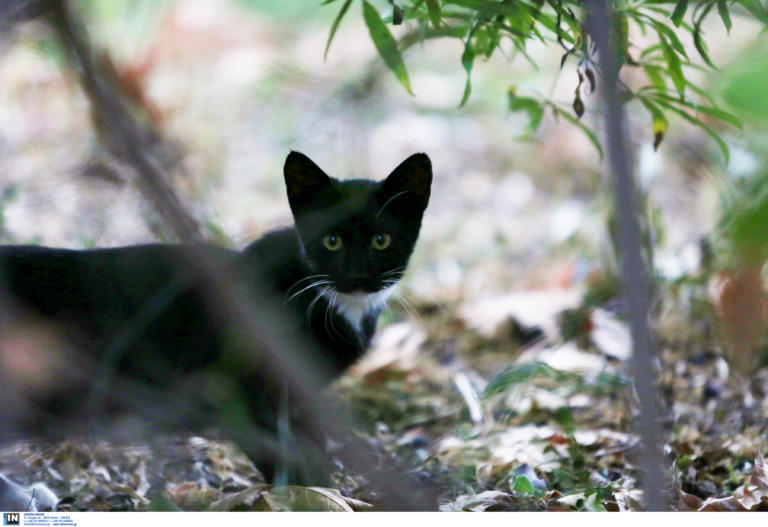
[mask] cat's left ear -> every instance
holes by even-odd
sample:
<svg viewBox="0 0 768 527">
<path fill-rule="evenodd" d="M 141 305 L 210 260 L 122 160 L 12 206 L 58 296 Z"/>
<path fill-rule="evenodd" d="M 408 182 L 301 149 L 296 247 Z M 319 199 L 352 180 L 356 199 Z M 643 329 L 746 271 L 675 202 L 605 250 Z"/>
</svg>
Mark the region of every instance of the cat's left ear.
<svg viewBox="0 0 768 527">
<path fill-rule="evenodd" d="M 286 159 L 284 167 L 284 175 L 289 203 L 294 214 L 298 213 L 318 202 L 331 187 L 331 178 L 308 157 L 300 152 L 291 151 Z"/>
<path fill-rule="evenodd" d="M 432 178 L 432 168 L 430 158 L 425 153 L 418 153 L 412 155 L 395 168 L 383 183 L 382 192 L 384 196 L 388 201 L 387 207 L 393 206 L 401 210 L 410 210 L 422 214 L 429 200 Z"/>
</svg>

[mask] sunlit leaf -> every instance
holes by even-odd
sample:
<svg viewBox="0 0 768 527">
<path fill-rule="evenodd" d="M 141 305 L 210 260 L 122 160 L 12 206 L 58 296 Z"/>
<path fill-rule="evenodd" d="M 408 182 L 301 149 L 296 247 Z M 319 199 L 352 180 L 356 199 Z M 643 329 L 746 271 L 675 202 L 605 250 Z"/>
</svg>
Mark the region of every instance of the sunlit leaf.
<svg viewBox="0 0 768 527">
<path fill-rule="evenodd" d="M 664 138 L 668 130 L 669 125 L 668 120 L 661 109 L 651 101 L 646 98 L 640 98 L 641 102 L 648 110 L 651 114 L 652 118 L 652 130 L 654 138 L 654 150 L 656 150 Z"/>
<path fill-rule="evenodd" d="M 363 14 L 365 22 L 369 30 L 371 38 L 379 53 L 385 63 L 409 93 L 413 95 L 406 67 L 396 41 L 382 20 L 377 10 L 366 0 L 363 0 Z"/>
</svg>

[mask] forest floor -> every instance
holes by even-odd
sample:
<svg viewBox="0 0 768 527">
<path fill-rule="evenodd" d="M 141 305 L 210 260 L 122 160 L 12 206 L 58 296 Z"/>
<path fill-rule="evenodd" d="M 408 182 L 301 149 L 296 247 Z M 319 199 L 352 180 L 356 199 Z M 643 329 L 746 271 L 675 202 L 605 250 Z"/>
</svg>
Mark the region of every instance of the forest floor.
<svg viewBox="0 0 768 527">
<path fill-rule="evenodd" d="M 392 463 L 437 494 L 440 510 L 635 510 L 641 508 L 639 451 L 629 364 L 631 341 L 616 300 L 616 283 L 602 268 L 610 257 L 610 208 L 597 153 L 579 131 L 545 117 L 537 140 L 517 141 L 521 124 L 499 109 L 511 78 L 547 87 L 548 77 L 512 68 L 498 56 L 473 78 L 473 99 L 464 111 L 455 111 L 465 83 L 460 48 L 427 47 L 423 58 L 407 57 L 422 98 L 414 99 L 370 63 L 375 54 L 364 26 L 340 31 L 327 64 L 321 58 L 331 20 L 291 26 L 221 1 L 169 2 L 165 11 L 146 1 L 143 8 L 119 10 L 120 2 L 82 3 L 117 11 L 103 20 L 91 12 L 93 37 L 113 52 L 125 77 L 145 86 L 166 134 L 178 141 L 189 175 L 173 183 L 212 239 L 238 248 L 270 229 L 291 221 L 280 169 L 289 149 L 303 150 L 334 176 L 381 178 L 413 151 L 428 151 L 435 169 L 432 196 L 404 291 L 414 304 L 382 317 L 374 350 L 332 387 L 357 419 L 359 433 L 372 446 L 372 463 Z M 768 370 L 744 368 L 725 355 L 716 322 L 719 298 L 707 286 L 717 277 L 685 276 L 687 251 L 716 229 L 721 193 L 703 135 L 672 126 L 662 154 L 638 145 L 638 173 L 664 229 L 655 233 L 659 299 L 654 314 L 669 504 L 675 510 L 768 510 L 768 426 Z M 0 241 L 76 248 L 135 244 L 164 239 L 127 169 L 106 156 L 89 121 L 88 105 L 44 28 L 32 24 L 0 58 L 1 130 Z M 58 510 L 367 510 L 376 505 L 377 494 L 364 479 L 339 467 L 332 489 L 270 486 L 236 446 L 207 437 L 163 437 L 154 444 L 117 445 L 78 439 L 56 444 L 24 443 L 0 449 L 0 473 L 22 485 L 44 482 L 60 499 Z M 559 48 L 548 61 L 553 79 L 561 78 Z M 574 88 L 563 80 L 557 87 L 569 100 Z M 276 8 L 295 2 L 263 2 Z"/>
<path fill-rule="evenodd" d="M 638 446 L 628 373 L 630 339 L 625 325 L 606 307 L 586 307 L 583 298 L 588 296 L 569 291 L 531 291 L 457 305 L 421 305 L 410 316 L 381 328 L 375 349 L 333 387 L 358 420 L 360 434 L 373 446 L 372 462 L 393 462 L 417 481 L 438 492 L 440 510 L 637 510 L 642 508 Z M 268 486 L 248 460 L 233 444 L 200 437 L 165 437 L 160 446 L 116 446 L 101 442 L 67 441 L 59 444 L 20 443 L 0 452 L 0 472 L 21 484 L 45 482 L 60 498 L 59 510 L 366 510 L 375 506 L 377 496 L 364 479 L 342 469 L 333 476 L 337 489 Z M 669 299 L 661 313 L 657 344 L 665 435 L 664 451 L 669 471 L 667 494 L 673 510 L 768 510 L 768 469 L 762 457 L 768 450 L 765 403 L 768 371 L 759 371 L 749 380 L 731 368 L 710 337 L 715 329 L 700 317 L 698 323 L 679 315 L 681 308 Z"/>
</svg>

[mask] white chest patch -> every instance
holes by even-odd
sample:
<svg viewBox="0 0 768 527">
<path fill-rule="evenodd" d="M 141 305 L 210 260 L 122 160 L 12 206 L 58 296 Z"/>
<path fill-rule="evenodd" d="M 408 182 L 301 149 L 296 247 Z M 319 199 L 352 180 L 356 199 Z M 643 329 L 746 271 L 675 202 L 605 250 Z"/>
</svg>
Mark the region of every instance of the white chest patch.
<svg viewBox="0 0 768 527">
<path fill-rule="evenodd" d="M 322 294 L 330 303 L 339 315 L 343 316 L 348 323 L 359 333 L 362 329 L 362 322 L 364 318 L 368 313 L 383 308 L 393 293 L 396 286 L 393 285 L 374 293 L 354 292 L 356 293 L 344 293 L 327 291 Z"/>
</svg>

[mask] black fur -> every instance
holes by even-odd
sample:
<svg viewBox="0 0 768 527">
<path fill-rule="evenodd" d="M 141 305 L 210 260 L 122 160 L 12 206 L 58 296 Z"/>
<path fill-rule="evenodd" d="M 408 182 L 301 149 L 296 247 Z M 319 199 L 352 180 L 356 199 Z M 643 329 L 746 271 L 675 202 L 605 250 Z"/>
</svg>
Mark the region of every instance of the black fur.
<svg viewBox="0 0 768 527">
<path fill-rule="evenodd" d="M 277 452 L 255 441 L 241 428 L 221 419 L 221 409 L 230 400 L 242 402 L 248 423 L 274 437 L 280 398 L 280 382 L 259 373 L 240 373 L 236 367 L 222 367 L 222 357 L 228 344 L 225 315 L 217 311 L 215 298 L 199 283 L 188 248 L 180 245 L 148 245 L 80 251 L 27 246 L 0 246 L 0 298 L 7 309 L 0 316 L 0 418 L 5 425 L 0 431 L 0 440 L 31 435 L 66 435 L 91 430 L 101 421 L 91 404 L 97 392 L 111 433 L 134 434 L 136 416 L 147 426 L 198 429 L 217 425 L 240 444 L 270 479 L 274 475 Z M 201 248 L 207 257 L 245 280 L 245 289 L 251 281 L 269 287 L 266 302 L 286 302 L 296 329 L 308 335 L 334 376 L 340 374 L 367 350 L 383 303 L 370 306 L 358 325 L 351 323 L 331 304 L 337 294 L 377 293 L 401 278 L 413 249 L 430 194 L 431 166 L 427 155 L 417 153 L 406 160 L 382 183 L 364 180 L 340 181 L 329 177 L 302 153 L 290 152 L 283 171 L 296 227 L 269 233 L 239 253 L 211 245 Z M 384 232 L 391 241 L 385 249 L 374 248 L 371 239 Z M 342 241 L 339 249 L 329 250 L 322 240 L 331 234 Z"/>
</svg>

